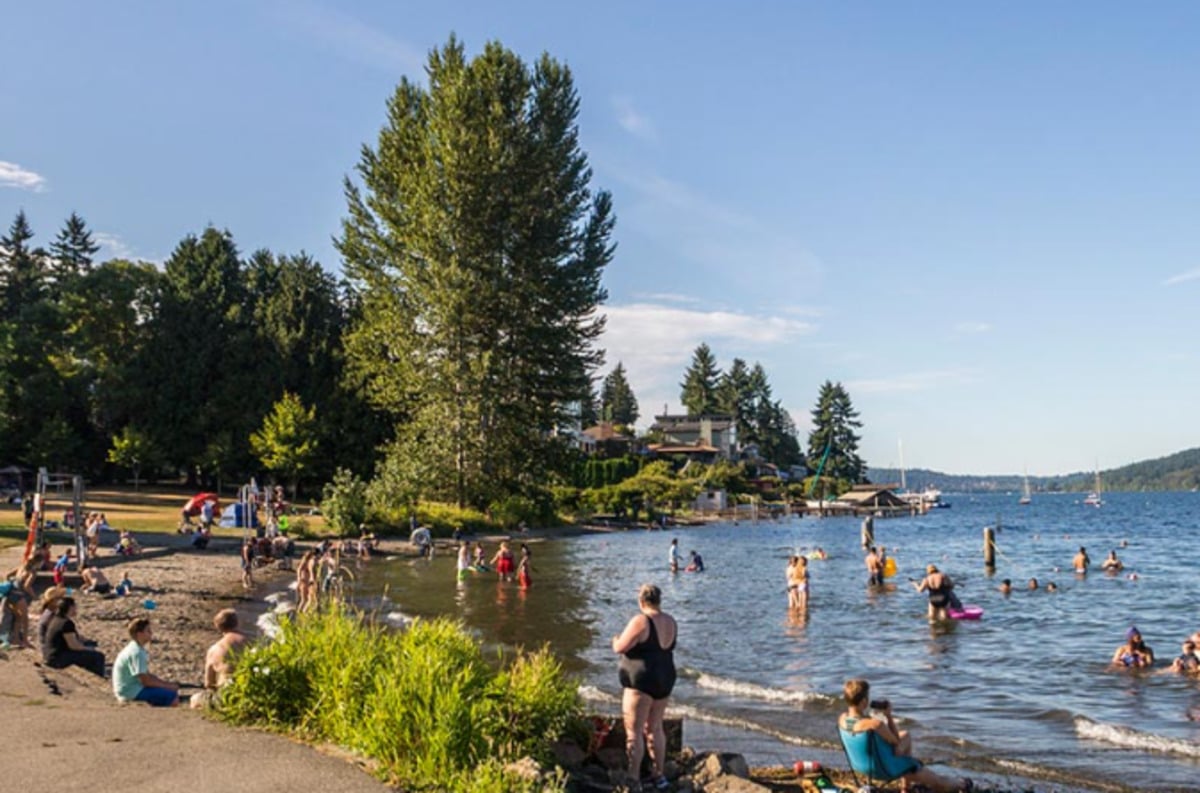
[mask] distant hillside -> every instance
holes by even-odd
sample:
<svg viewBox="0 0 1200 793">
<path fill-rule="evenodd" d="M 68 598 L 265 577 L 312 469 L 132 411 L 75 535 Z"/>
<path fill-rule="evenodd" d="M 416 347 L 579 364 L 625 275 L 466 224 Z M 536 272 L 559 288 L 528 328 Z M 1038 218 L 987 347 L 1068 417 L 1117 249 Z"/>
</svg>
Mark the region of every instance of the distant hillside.
<svg viewBox="0 0 1200 793">
<path fill-rule="evenodd" d="M 1146 491 L 1191 490 L 1200 488 L 1200 447 L 1157 459 L 1139 462 L 1101 472 L 1104 490 L 1112 491 Z M 920 490 L 931 486 L 947 492 L 1004 492 L 1021 490 L 1023 478 L 1021 474 L 979 475 L 954 475 L 926 469 L 910 469 L 905 472 L 909 490 Z M 1031 488 L 1041 492 L 1086 492 L 1094 486 L 1094 472 L 1077 472 L 1049 477 L 1030 477 Z M 885 484 L 898 484 L 900 480 L 899 468 L 871 468 L 867 472 L 871 482 Z"/>
</svg>

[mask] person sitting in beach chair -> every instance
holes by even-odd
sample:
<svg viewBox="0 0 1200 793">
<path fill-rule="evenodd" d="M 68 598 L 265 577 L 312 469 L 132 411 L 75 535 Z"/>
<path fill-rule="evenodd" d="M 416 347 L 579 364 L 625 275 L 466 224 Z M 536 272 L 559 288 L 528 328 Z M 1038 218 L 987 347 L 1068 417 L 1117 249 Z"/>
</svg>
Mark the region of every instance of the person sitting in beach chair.
<svg viewBox="0 0 1200 793">
<path fill-rule="evenodd" d="M 855 777 L 855 785 L 859 786 L 859 775 L 866 777 L 866 784 L 878 784 L 884 786 L 897 781 L 904 785 L 919 784 L 938 793 L 957 793 L 974 790 L 974 783 L 968 778 L 954 780 L 938 775 L 912 756 L 911 739 L 907 732 L 896 729 L 890 703 L 886 701 L 869 702 L 870 689 L 867 680 L 851 679 L 845 683 L 843 691 L 847 709 L 838 719 L 838 731 L 848 762 Z M 868 715 L 868 709 L 881 713 L 883 718 Z"/>
</svg>

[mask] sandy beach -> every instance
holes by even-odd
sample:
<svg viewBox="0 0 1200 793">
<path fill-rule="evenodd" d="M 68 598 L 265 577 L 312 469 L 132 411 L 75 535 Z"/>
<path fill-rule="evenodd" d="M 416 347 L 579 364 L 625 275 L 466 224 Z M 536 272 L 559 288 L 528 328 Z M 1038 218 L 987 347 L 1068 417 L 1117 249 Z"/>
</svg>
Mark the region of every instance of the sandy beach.
<svg viewBox="0 0 1200 793">
<path fill-rule="evenodd" d="M 110 684 L 79 669 L 53 670 L 43 666 L 39 649 L 0 651 L 0 741 L 5 746 L 4 779 L 19 789 L 34 786 L 73 787 L 104 781 L 134 791 L 198 790 L 245 791 L 324 788 L 360 791 L 388 789 L 357 766 L 280 736 L 228 727 L 187 708 L 157 709 L 138 704 L 121 705 L 113 697 Z M 110 663 L 128 640 L 124 624 L 135 615 L 150 614 L 157 632 L 150 648 L 152 672 L 194 688 L 202 681 L 204 651 L 218 637 L 210 622 L 218 609 L 237 608 L 247 633 L 254 635 L 254 616 L 266 606 L 261 597 L 290 583 L 293 572 L 266 567 L 255 570 L 255 589 L 246 593 L 241 586 L 237 539 L 216 537 L 205 551 L 193 550 L 185 535 L 140 533 L 144 554 L 126 560 L 104 549 L 96 563 L 114 583 L 127 573 L 136 588 L 130 596 L 107 599 L 78 592 L 80 634 L 96 641 Z M 0 550 L 0 569 L 10 569 L 20 561 L 22 547 Z M 47 573 L 38 580 L 38 594 L 52 583 Z M 146 599 L 155 602 L 152 612 L 144 608 Z"/>
</svg>

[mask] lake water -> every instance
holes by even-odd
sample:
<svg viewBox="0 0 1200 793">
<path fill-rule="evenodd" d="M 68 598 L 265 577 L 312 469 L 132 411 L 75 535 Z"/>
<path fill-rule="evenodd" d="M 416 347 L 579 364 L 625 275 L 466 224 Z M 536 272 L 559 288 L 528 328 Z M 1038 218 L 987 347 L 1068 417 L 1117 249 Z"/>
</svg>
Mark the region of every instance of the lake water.
<svg viewBox="0 0 1200 793">
<path fill-rule="evenodd" d="M 534 545 L 535 586 L 526 593 L 482 573 L 456 586 L 453 558 L 374 560 L 358 573 L 355 596 L 372 608 L 384 592 L 407 615 L 455 614 L 489 643 L 532 647 L 548 642 L 578 679 L 594 710 L 617 712 L 620 692 L 609 642 L 636 610 L 636 588 L 645 581 L 662 586 L 665 607 L 680 623 L 676 660 L 682 675 L 673 696 L 673 711 L 685 717 L 685 740 L 697 748 L 743 752 L 752 763 L 781 763 L 803 758 L 843 763 L 834 725 L 844 679 L 860 676 L 871 681 L 873 697 L 890 699 L 924 758 L 994 779 L 1034 780 L 1037 790 L 1200 791 L 1200 682 L 1162 673 L 1113 671 L 1106 664 L 1131 624 L 1137 625 L 1165 669 L 1187 635 L 1200 627 L 1200 557 L 1196 546 L 1200 493 L 1106 494 L 1103 508 L 1084 506 L 1079 495 L 1036 495 L 1032 506 L 1019 507 L 1016 495 L 946 497 L 954 506 L 916 518 L 875 520 L 876 539 L 898 561 L 899 573 L 885 591 L 869 591 L 859 543 L 861 518 L 816 518 L 591 535 Z M 926 600 L 907 582 L 932 561 L 958 581 L 960 598 L 985 608 L 983 620 L 931 626 L 925 618 Z M 806 620 L 789 617 L 783 583 L 786 555 L 820 546 L 831 558 L 810 563 L 811 596 Z M 707 572 L 669 574 L 666 555 L 671 537 L 679 537 L 681 551 L 700 550 Z M 984 573 L 981 530 L 1000 519 L 999 558 L 993 577 Z M 1093 573 L 1078 579 L 1069 569 L 1078 546 L 1086 546 L 1093 561 Z M 1099 563 L 1115 547 L 1127 568 L 1117 577 L 1098 572 Z M 1030 577 L 1058 583 L 1058 593 L 1022 589 Z M 1000 578 L 1012 578 L 1016 590 L 1006 598 L 996 590 Z"/>
</svg>

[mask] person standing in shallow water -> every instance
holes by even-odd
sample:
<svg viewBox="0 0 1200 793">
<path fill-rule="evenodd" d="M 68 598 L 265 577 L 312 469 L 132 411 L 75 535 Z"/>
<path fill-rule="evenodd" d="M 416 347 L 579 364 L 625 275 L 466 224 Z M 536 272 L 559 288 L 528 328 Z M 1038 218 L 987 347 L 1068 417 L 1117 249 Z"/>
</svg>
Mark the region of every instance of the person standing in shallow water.
<svg viewBox="0 0 1200 793">
<path fill-rule="evenodd" d="M 526 544 L 522 542 L 521 547 L 521 556 L 518 564 L 517 573 L 517 578 L 520 589 L 527 590 L 532 586 L 531 571 L 532 571 L 531 556 L 531 552 Z"/>
<path fill-rule="evenodd" d="M 678 539 L 672 539 L 669 551 L 669 569 L 672 574 L 678 573 L 680 561 L 680 553 L 678 547 Z"/>
<path fill-rule="evenodd" d="M 1090 560 L 1085 547 L 1081 546 L 1078 552 L 1073 559 L 1072 565 L 1076 574 L 1082 575 L 1086 575 L 1090 564 Z"/>
<path fill-rule="evenodd" d="M 676 680 L 676 670 L 673 657 L 677 636 L 677 626 L 673 617 L 661 610 L 661 590 L 656 586 L 644 583 L 638 594 L 639 613 L 630 619 L 624 630 L 612 639 L 612 650 L 621 656 L 618 666 L 619 679 L 623 688 L 622 709 L 626 737 L 629 774 L 637 780 L 645 752 L 648 747 L 653 767 L 653 776 L 647 784 L 660 790 L 668 790 L 669 784 L 664 775 L 666 741 L 663 719 L 669 698 Z"/>
</svg>

